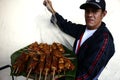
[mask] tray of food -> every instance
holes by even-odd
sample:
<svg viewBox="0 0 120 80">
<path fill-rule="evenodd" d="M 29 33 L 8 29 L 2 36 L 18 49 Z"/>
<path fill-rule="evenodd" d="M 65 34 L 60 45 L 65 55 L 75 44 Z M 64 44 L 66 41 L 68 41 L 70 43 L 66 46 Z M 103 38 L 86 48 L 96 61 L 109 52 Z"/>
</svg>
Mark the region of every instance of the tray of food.
<svg viewBox="0 0 120 80">
<path fill-rule="evenodd" d="M 66 80 L 73 80 L 75 79 L 77 62 L 76 60 L 76 56 L 75 56 L 74 52 L 73 52 L 63 45 L 59 43 L 54 42 L 53 44 L 41 43 L 40 43 L 35 42 L 15 52 L 11 55 L 11 75 L 14 76 L 22 76 L 26 77 L 26 80 L 28 80 L 30 78 L 37 80 L 54 80 L 58 78 L 65 77 Z"/>
</svg>

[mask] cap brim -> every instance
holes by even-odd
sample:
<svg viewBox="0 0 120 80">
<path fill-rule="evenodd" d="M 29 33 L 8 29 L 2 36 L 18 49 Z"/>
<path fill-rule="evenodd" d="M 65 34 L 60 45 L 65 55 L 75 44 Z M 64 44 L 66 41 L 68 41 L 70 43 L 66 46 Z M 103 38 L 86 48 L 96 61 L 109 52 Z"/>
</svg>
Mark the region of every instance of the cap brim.
<svg viewBox="0 0 120 80">
<path fill-rule="evenodd" d="M 99 9 L 100 8 L 101 8 L 98 4 L 94 3 L 85 3 L 81 5 L 80 8 L 81 9 L 86 9 L 86 8 L 91 6 L 91 7 Z"/>
</svg>

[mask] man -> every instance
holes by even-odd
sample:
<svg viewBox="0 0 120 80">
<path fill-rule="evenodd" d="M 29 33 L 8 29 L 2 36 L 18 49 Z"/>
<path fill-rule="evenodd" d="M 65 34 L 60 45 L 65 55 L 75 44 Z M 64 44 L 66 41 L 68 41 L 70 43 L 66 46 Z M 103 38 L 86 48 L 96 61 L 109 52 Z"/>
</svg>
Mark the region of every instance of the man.
<svg viewBox="0 0 120 80">
<path fill-rule="evenodd" d="M 106 4 L 104 0 L 87 0 L 86 3 L 85 3 L 80 6 L 80 9 L 84 9 L 85 11 L 85 19 L 86 25 L 77 24 L 73 23 L 70 21 L 68 21 L 65 19 L 53 9 L 51 1 L 47 0 L 45 0 L 44 3 L 43 3 L 52 14 L 52 22 L 55 22 L 53 21 L 56 17 L 56 24 L 59 26 L 62 31 L 74 37 L 75 39 L 75 41 L 73 47 L 73 51 L 76 53 L 77 57 L 77 63 L 78 63 L 76 75 L 76 80 L 98 80 L 98 78 L 101 72 L 105 67 L 110 59 L 113 55 L 115 51 L 114 47 L 114 43 L 113 38 L 110 32 L 107 28 L 105 23 L 102 20 L 106 14 L 107 13 L 106 8 Z M 60 80 L 62 80 L 61 78 Z"/>
</svg>

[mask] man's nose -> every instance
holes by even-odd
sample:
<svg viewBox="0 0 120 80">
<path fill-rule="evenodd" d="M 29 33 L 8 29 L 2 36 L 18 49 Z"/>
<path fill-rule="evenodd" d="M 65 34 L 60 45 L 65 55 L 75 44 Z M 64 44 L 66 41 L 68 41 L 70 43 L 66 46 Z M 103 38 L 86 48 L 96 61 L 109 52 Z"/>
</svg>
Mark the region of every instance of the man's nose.
<svg viewBox="0 0 120 80">
<path fill-rule="evenodd" d="M 91 11 L 90 11 L 86 14 L 89 16 L 93 16 L 94 13 Z"/>
</svg>

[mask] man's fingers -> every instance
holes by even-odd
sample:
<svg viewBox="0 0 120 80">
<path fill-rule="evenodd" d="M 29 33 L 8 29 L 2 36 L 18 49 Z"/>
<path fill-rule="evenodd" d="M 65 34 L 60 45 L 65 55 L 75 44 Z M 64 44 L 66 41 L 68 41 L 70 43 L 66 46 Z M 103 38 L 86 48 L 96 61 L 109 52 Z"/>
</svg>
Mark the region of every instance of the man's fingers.
<svg viewBox="0 0 120 80">
<path fill-rule="evenodd" d="M 52 7 L 52 2 L 49 0 L 44 0 L 43 4 L 44 4 L 51 13 L 54 13 L 54 11 Z"/>
<path fill-rule="evenodd" d="M 46 5 L 50 3 L 50 1 L 46 0 L 45 0 L 43 1 L 43 5 L 48 6 Z"/>
<path fill-rule="evenodd" d="M 43 0 L 43 5 L 47 6 L 46 5 L 46 2 L 44 1 Z"/>
</svg>

